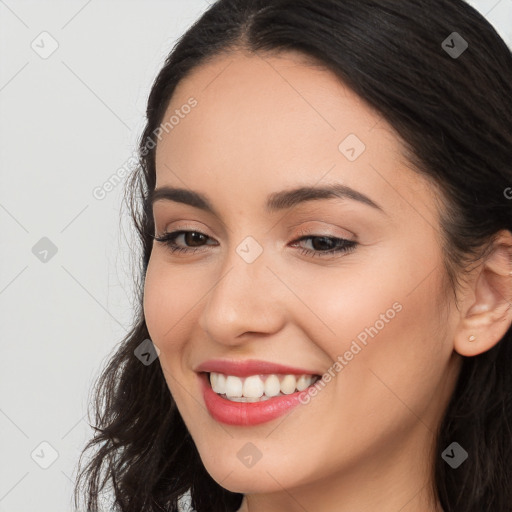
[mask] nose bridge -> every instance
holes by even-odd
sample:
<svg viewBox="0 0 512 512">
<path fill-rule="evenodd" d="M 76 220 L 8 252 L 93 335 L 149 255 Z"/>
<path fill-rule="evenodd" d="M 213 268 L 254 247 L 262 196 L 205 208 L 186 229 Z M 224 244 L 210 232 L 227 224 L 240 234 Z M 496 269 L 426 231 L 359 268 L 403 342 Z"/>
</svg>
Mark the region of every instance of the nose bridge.
<svg viewBox="0 0 512 512">
<path fill-rule="evenodd" d="M 237 337 L 245 332 L 270 332 L 279 328 L 279 312 L 272 294 L 272 283 L 275 279 L 267 267 L 268 261 L 263 245 L 254 238 L 249 236 L 244 238 L 237 246 L 232 248 L 223 263 L 218 278 L 210 292 L 201 313 L 199 322 L 204 331 L 208 332 L 211 338 L 223 343 L 236 343 Z"/>
</svg>

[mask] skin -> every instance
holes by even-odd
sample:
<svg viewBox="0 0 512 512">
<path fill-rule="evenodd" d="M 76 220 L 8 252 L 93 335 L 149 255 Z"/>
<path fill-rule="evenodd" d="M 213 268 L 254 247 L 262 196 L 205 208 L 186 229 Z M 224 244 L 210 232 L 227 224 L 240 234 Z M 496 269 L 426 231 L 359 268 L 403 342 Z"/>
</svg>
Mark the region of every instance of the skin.
<svg viewBox="0 0 512 512">
<path fill-rule="evenodd" d="M 503 337 L 512 320 L 506 299 L 510 293 L 510 233 L 504 233 L 495 251 L 470 274 L 456 304 L 443 267 L 438 210 L 433 186 L 409 167 L 399 137 L 379 115 L 328 71 L 292 52 L 267 57 L 236 51 L 197 68 L 178 85 L 163 119 L 167 119 L 193 96 L 199 104 L 158 142 L 156 156 L 157 188 L 165 185 L 190 189 L 205 194 L 220 216 L 175 201 L 161 200 L 154 203 L 155 234 L 182 229 L 196 230 L 210 237 L 196 243 L 197 253 L 172 253 L 164 243 L 154 242 L 145 282 L 144 311 L 150 336 L 158 349 L 166 381 L 208 472 L 223 488 L 246 494 L 241 510 L 251 512 L 301 511 L 332 512 L 429 512 L 441 510 L 431 489 L 434 434 L 454 388 L 463 356 L 472 356 L 489 349 Z M 249 427 L 223 425 L 209 417 L 194 367 L 210 358 L 259 359 L 311 369 L 311 373 L 325 373 L 366 327 L 373 326 L 395 302 L 402 307 L 310 402 L 271 422 Z M 323 185 L 341 182 L 363 193 L 382 206 L 383 212 L 351 199 L 332 198 L 306 202 L 268 215 L 263 207 L 268 194 L 302 185 Z M 353 252 L 322 256 L 300 254 L 300 247 L 321 252 L 322 246 L 313 239 L 295 242 L 306 235 L 344 238 L 359 241 Z M 355 161 L 349 161 L 337 148 L 348 134 L 355 134 L 367 147 Z M 235 250 L 248 235 L 256 239 L 264 251 L 253 263 L 246 263 Z M 249 469 L 236 456 L 247 442 L 253 442 L 263 457 Z M 194 249 L 194 239 L 178 236 L 176 244 Z"/>
</svg>

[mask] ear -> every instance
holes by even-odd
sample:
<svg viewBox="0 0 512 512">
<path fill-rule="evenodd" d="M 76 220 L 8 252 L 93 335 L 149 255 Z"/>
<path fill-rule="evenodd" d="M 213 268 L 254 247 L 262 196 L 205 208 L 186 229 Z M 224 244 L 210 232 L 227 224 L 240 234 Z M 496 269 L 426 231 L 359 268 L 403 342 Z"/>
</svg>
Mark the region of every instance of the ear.
<svg viewBox="0 0 512 512">
<path fill-rule="evenodd" d="M 461 309 L 461 317 L 455 334 L 454 349 L 463 356 L 474 356 L 484 352 L 495 346 L 503 337 L 512 324 L 512 232 L 504 230 L 498 233 L 482 263 L 474 271 L 474 276 L 467 288 Z"/>
</svg>

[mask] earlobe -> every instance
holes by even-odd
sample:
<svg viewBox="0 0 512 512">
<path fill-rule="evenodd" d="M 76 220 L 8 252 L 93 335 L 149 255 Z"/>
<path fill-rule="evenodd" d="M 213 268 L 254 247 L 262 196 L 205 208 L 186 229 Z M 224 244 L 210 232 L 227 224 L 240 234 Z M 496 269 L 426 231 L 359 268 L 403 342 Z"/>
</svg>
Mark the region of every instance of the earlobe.
<svg viewBox="0 0 512 512">
<path fill-rule="evenodd" d="M 475 271 L 475 276 L 466 292 L 466 302 L 461 310 L 461 316 L 454 340 L 454 349 L 461 355 L 471 357 L 491 349 L 502 339 L 512 325 L 512 234 L 508 231 L 503 231 L 496 238 L 488 255 Z"/>
</svg>

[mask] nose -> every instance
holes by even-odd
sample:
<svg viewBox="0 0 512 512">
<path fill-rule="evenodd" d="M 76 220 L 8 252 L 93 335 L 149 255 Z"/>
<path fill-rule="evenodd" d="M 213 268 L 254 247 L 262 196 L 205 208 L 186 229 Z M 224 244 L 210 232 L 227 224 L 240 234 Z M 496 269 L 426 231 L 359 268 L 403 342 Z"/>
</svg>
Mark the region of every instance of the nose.
<svg viewBox="0 0 512 512">
<path fill-rule="evenodd" d="M 268 334 L 278 332 L 282 327 L 285 315 L 282 300 L 277 295 L 283 293 L 282 284 L 267 266 L 269 262 L 264 256 L 265 251 L 252 263 L 245 262 L 234 250 L 217 277 L 210 292 L 206 297 L 199 319 L 199 325 L 213 341 L 224 345 L 235 346 L 244 343 L 247 338 L 244 334 Z"/>
</svg>

